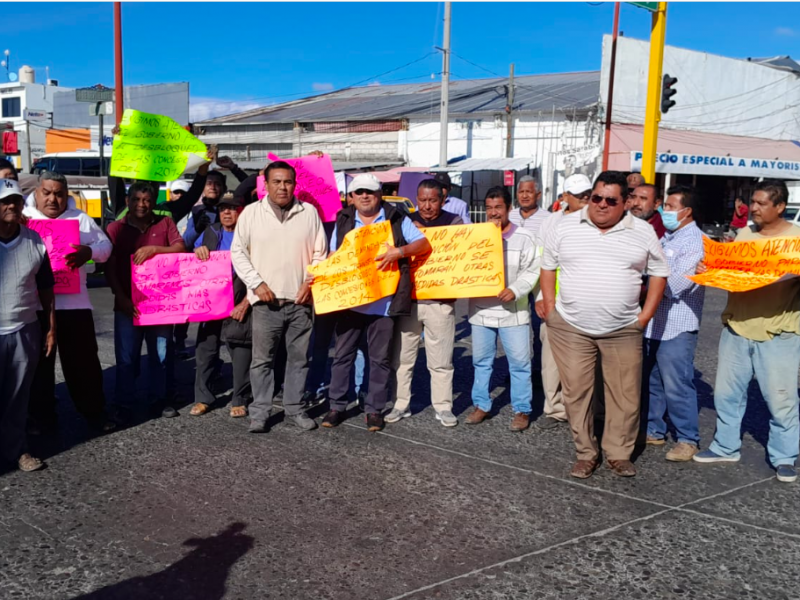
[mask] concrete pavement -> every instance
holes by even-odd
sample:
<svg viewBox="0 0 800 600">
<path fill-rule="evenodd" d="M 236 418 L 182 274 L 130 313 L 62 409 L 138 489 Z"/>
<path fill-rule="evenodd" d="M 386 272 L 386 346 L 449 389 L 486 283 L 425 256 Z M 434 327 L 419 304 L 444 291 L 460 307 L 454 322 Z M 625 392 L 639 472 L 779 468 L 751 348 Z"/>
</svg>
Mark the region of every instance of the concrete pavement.
<svg viewBox="0 0 800 600">
<path fill-rule="evenodd" d="M 48 599 L 327 599 L 336 600 L 413 598 L 462 599 L 797 598 L 800 575 L 800 486 L 777 483 L 764 455 L 768 413 L 753 383 L 746 420 L 742 463 L 731 465 L 672 464 L 663 459 L 670 446 L 646 449 L 637 462 L 638 477 L 620 480 L 602 468 L 584 483 L 567 476 L 575 454 L 566 428 L 543 433 L 533 428 L 521 434 L 509 433 L 510 408 L 504 382 L 505 362 L 500 359 L 493 382 L 498 415 L 480 426 L 445 429 L 435 421 L 427 399 L 427 376 L 421 362 L 415 379 L 414 416 L 371 435 L 358 414 L 338 429 L 305 433 L 279 422 L 264 436 L 247 435 L 245 420 L 231 420 L 223 409 L 195 419 L 184 409 L 178 419 L 148 421 L 103 437 L 90 438 L 60 386 L 62 435 L 56 443 L 38 444 L 50 467 L 39 473 L 12 472 L 0 476 L 0 598 Z M 714 425 L 712 390 L 724 294 L 710 290 L 697 355 L 703 446 L 709 443 Z M 109 290 L 102 288 L 91 291 L 108 392 L 113 389 L 113 323 Z M 471 366 L 468 328 L 461 324 L 456 349 L 456 415 L 470 407 Z M 178 374 L 183 393 L 191 394 L 191 362 L 182 364 Z M 537 391 L 534 413 L 541 412 L 541 394 Z"/>
</svg>

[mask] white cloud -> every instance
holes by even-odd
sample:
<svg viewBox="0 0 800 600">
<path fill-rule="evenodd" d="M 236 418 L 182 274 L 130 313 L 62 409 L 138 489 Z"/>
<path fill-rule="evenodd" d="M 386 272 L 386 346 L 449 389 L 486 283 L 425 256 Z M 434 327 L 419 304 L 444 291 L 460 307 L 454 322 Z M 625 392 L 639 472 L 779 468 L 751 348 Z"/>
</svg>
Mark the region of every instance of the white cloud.
<svg viewBox="0 0 800 600">
<path fill-rule="evenodd" d="M 190 120 L 194 122 L 245 111 L 257 108 L 265 104 L 247 100 L 239 100 L 237 101 L 205 97 L 196 97 L 191 99 L 190 104 Z"/>
<path fill-rule="evenodd" d="M 796 35 L 796 31 L 789 27 L 777 27 L 774 32 L 777 35 L 781 36 L 792 37 Z"/>
<path fill-rule="evenodd" d="M 312 85 L 312 89 L 317 92 L 325 92 L 330 91 L 334 89 L 334 84 L 327 82 L 313 82 Z"/>
</svg>

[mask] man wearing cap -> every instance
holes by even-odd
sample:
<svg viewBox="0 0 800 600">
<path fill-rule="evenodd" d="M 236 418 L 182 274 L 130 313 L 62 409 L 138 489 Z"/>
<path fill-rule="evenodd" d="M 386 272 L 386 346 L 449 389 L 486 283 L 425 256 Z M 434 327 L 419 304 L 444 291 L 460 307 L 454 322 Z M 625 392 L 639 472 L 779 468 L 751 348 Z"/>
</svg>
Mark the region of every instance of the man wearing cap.
<svg viewBox="0 0 800 600">
<path fill-rule="evenodd" d="M 412 292 L 408 257 L 422 255 L 431 251 L 430 243 L 409 218 L 382 200 L 380 182 L 372 175 L 362 174 L 355 177 L 350 186 L 355 203 L 339 212 L 331 241 L 331 250 L 335 251 L 348 232 L 364 226 L 389 221 L 391 225 L 395 246 L 386 244 L 386 251 L 375 258 L 380 270 L 389 270 L 396 263 L 401 277 L 395 294 L 379 299 L 368 304 L 340 312 L 336 327 L 335 352 L 328 395 L 330 408 L 322 424 L 326 427 L 335 427 L 345 420 L 351 372 L 360 340 L 363 335 L 367 337 L 369 368 L 368 392 L 365 401 L 366 422 L 369 431 L 380 431 L 384 425 L 383 411 L 388 400 L 391 371 L 390 355 L 392 346 L 395 317 L 406 316 L 411 314 Z"/>
<path fill-rule="evenodd" d="M 195 404 L 189 413 L 196 416 L 205 414 L 216 400 L 210 386 L 219 356 L 220 342 L 225 341 L 232 359 L 234 388 L 230 416 L 236 418 L 247 416 L 246 407 L 252 395 L 249 373 L 252 355 L 252 339 L 250 317 L 251 307 L 246 295 L 246 285 L 234 274 L 233 286 L 235 306 L 230 316 L 225 319 L 199 323 L 196 346 Z M 204 261 L 210 259 L 210 251 L 230 251 L 238 218 L 243 209 L 242 198 L 227 193 L 219 203 L 219 221 L 209 226 L 196 241 L 194 251 L 198 259 Z"/>
<path fill-rule="evenodd" d="M 43 467 L 43 462 L 27 453 L 25 426 L 31 387 L 42 347 L 42 327 L 36 312 L 43 311 L 47 318 L 43 322 L 50 327 L 44 340 L 45 356 L 54 354 L 56 343 L 56 324 L 53 289 L 55 282 L 49 258 L 44 244 L 38 233 L 20 225 L 23 207 L 23 198 L 18 182 L 0 178 L 0 273 L 9 280 L 14 273 L 12 284 L 0 286 L 0 462 L 15 464 L 23 471 L 32 471 Z"/>
<path fill-rule="evenodd" d="M 543 416 L 535 422 L 536 428 L 546 430 L 555 428 L 567 421 L 567 416 L 562 397 L 561 380 L 548 337 L 546 323 L 542 320 L 540 328 L 540 336 L 542 347 L 542 377 L 545 399 Z M 539 254 L 543 253 L 545 240 L 550 230 L 556 227 L 564 216 L 573 213 L 578 212 L 588 203 L 592 187 L 591 182 L 585 174 L 573 174 L 565 180 L 562 200 L 565 205 L 564 209 L 553 213 L 544 220 L 538 231 L 536 244 Z M 539 317 L 543 318 L 543 296 L 540 289 L 536 299 L 536 312 Z"/>
<path fill-rule="evenodd" d="M 519 206 L 511 210 L 509 214 L 509 219 L 512 223 L 529 231 L 535 236 L 544 220 L 546 220 L 550 213 L 539 208 L 538 204 L 541 194 L 537 180 L 531 176 L 527 175 L 520 178 L 517 189 L 517 199 Z"/>
<path fill-rule="evenodd" d="M 411 315 L 399 317 L 395 324 L 392 364 L 396 379 L 396 397 L 392 411 L 385 418 L 386 422 L 393 423 L 412 415 L 409 411 L 413 373 L 418 353 L 420 339 L 424 339 L 426 360 L 431 382 L 431 402 L 435 411 L 437 420 L 447 427 L 457 426 L 458 422 L 452 411 L 453 403 L 453 355 L 455 335 L 455 300 L 420 300 L 411 303 Z M 417 191 L 417 210 L 409 217 L 419 228 L 427 228 L 458 225 L 464 224 L 461 217 L 443 211 L 444 191 L 439 182 L 431 179 L 420 182 Z"/>
<path fill-rule="evenodd" d="M 110 431 L 116 426 L 106 418 L 102 368 L 99 359 L 91 303 L 86 282 L 87 274 L 85 264 L 90 260 L 100 264 L 107 260 L 112 250 L 111 242 L 90 216 L 76 208 L 74 200 L 68 193 L 68 181 L 62 174 L 46 171 L 40 175 L 38 185 L 34 192 L 35 206 L 27 206 L 22 213 L 29 219 L 44 220 L 78 220 L 80 241 L 65 258 L 70 267 L 79 271 L 80 285 L 78 294 L 59 294 L 55 313 L 58 329 L 58 352 L 65 381 L 71 398 L 77 410 L 88 422 L 90 427 L 98 431 Z M 56 432 L 57 426 L 55 385 L 55 352 L 48 356 L 41 355 L 32 388 L 29 412 L 31 423 L 30 432 Z"/>
<path fill-rule="evenodd" d="M 284 382 L 283 405 L 287 419 L 304 431 L 314 429 L 317 424 L 304 413 L 302 400 L 308 369 L 308 349 L 312 330 L 311 285 L 312 278 L 307 268 L 325 259 L 327 248 L 326 236 L 317 210 L 313 205 L 301 202 L 295 196 L 296 170 L 286 162 L 276 161 L 267 166 L 265 174 L 268 195 L 261 201 L 248 205 L 241 214 L 236 225 L 231 253 L 234 269 L 248 289 L 247 297 L 252 307 L 252 358 L 250 374 L 254 399 L 250 409 L 250 433 L 266 432 L 275 390 L 275 356 L 279 345 L 284 341 L 289 364 Z"/>
<path fill-rule="evenodd" d="M 638 434 L 642 369 L 642 333 L 655 312 L 662 297 L 669 271 L 665 255 L 651 226 L 623 211 L 628 186 L 623 173 L 606 170 L 598 176 L 588 205 L 578 212 L 566 216 L 547 234 L 541 268 L 541 284 L 547 333 L 561 378 L 563 398 L 576 447 L 577 459 L 570 474 L 577 478 L 589 478 L 600 463 L 600 449 L 594 430 L 594 393 L 596 360 L 601 359 L 605 393 L 605 425 L 601 444 L 608 466 L 618 477 L 635 477 L 636 471 L 630 460 Z M 639 303 L 642 273 L 650 276 L 647 297 L 642 308 Z M 556 274 L 559 292 L 556 296 Z"/>
<path fill-rule="evenodd" d="M 440 183 L 444 189 L 446 199 L 443 208 L 444 211 L 459 216 L 462 220 L 464 224 L 471 224 L 472 222 L 470 218 L 468 206 L 466 202 L 456 197 L 450 196 L 450 192 L 452 188 L 451 180 L 448 174 L 444 172 L 435 173 L 434 179 Z"/>
<path fill-rule="evenodd" d="M 639 186 L 645 184 L 645 180 L 641 173 L 633 172 L 628 174 L 626 178 L 627 183 L 629 192 L 629 196 L 626 198 L 624 206 L 625 211 L 629 211 L 633 205 L 633 200 L 630 194 Z"/>
</svg>

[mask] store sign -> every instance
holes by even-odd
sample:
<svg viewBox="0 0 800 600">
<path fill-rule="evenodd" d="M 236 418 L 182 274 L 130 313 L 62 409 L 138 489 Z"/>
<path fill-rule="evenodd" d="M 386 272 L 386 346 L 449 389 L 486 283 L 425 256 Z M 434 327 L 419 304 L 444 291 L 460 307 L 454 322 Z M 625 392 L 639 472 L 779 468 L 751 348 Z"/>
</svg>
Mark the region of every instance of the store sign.
<svg viewBox="0 0 800 600">
<path fill-rule="evenodd" d="M 800 161 L 791 161 L 775 159 L 768 159 L 748 158 L 714 155 L 661 153 L 656 156 L 656 172 L 661 173 L 706 175 L 752 177 L 763 177 L 783 179 L 800 179 Z M 642 165 L 642 152 L 631 151 L 631 171 L 641 171 Z"/>
<path fill-rule="evenodd" d="M 23 112 L 23 119 L 27 121 L 37 121 L 44 120 L 48 119 L 50 115 L 48 112 L 39 110 L 32 110 L 26 108 Z"/>
</svg>

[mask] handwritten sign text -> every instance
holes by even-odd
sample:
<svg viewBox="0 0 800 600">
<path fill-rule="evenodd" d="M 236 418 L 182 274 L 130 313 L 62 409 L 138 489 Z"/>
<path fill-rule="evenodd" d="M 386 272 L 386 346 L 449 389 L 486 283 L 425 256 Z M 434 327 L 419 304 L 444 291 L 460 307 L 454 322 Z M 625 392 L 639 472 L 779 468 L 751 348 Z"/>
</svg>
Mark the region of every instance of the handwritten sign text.
<svg viewBox="0 0 800 600">
<path fill-rule="evenodd" d="M 27 226 L 38 233 L 42 238 L 48 252 L 55 280 L 54 293 L 59 294 L 80 294 L 80 273 L 68 266 L 65 257 L 75 251 L 71 244 L 80 245 L 80 239 L 79 222 L 74 219 L 34 219 L 27 222 Z"/>
</svg>

